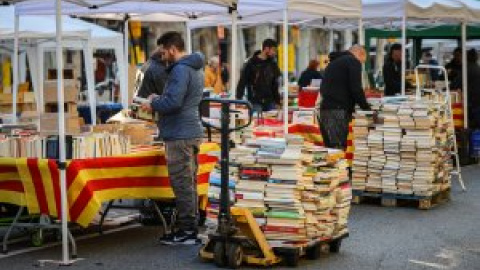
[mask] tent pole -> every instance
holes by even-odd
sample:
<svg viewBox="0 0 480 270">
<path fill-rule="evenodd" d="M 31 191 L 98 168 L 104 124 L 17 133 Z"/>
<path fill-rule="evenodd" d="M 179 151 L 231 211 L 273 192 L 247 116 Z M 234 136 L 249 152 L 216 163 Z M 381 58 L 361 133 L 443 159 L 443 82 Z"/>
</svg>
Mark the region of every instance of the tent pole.
<svg viewBox="0 0 480 270">
<path fill-rule="evenodd" d="M 238 49 L 238 26 L 237 22 L 238 12 L 236 8 L 232 10 L 231 17 L 232 22 L 231 29 L 232 34 L 231 35 L 232 40 L 231 57 L 232 64 L 230 68 L 231 79 L 230 80 L 231 95 L 232 95 L 234 99 L 236 96 L 237 74 L 238 57 L 237 53 Z"/>
<path fill-rule="evenodd" d="M 358 44 L 360 45 L 364 45 L 365 42 L 364 37 L 364 32 L 363 19 L 361 18 L 359 18 L 358 25 Z M 362 66 L 362 89 L 366 89 L 367 81 L 365 80 L 366 76 L 365 77 L 366 72 L 365 63 L 363 63 Z M 366 50 L 367 56 L 369 55 L 369 50 Z"/>
<path fill-rule="evenodd" d="M 288 106 L 289 92 L 288 85 L 289 87 L 288 78 L 288 45 L 289 41 L 288 32 L 288 8 L 286 7 L 284 8 L 283 21 L 283 81 L 284 85 L 283 98 L 284 120 L 284 133 L 288 135 L 288 122 L 289 110 Z"/>
<path fill-rule="evenodd" d="M 189 21 L 185 22 L 185 26 L 187 47 L 187 53 L 190 54 L 191 54 L 193 50 L 192 43 L 192 39 L 191 30 L 188 22 Z"/>
<path fill-rule="evenodd" d="M 333 52 L 334 50 L 334 33 L 333 29 L 330 29 L 329 32 L 329 52 Z"/>
<path fill-rule="evenodd" d="M 237 72 L 238 53 L 238 26 L 237 22 L 238 16 L 238 11 L 236 5 L 230 7 L 231 19 L 231 59 L 230 75 L 231 73 L 230 82 L 230 94 L 232 99 L 236 99 Z M 237 132 L 232 132 L 231 136 L 233 141 L 236 141 L 237 137 Z M 231 119 L 231 124 L 232 122 L 234 126 L 236 122 L 236 117 L 234 114 Z"/>
<path fill-rule="evenodd" d="M 39 112 L 42 113 L 45 111 L 44 100 L 44 77 L 45 79 L 44 72 L 44 49 L 40 46 L 38 47 L 37 48 L 37 61 L 38 75 L 37 73 L 38 79 L 38 100 L 37 104 L 38 103 L 40 107 L 38 109 Z"/>
<path fill-rule="evenodd" d="M 402 74 L 401 79 L 401 94 L 404 95 L 405 95 L 405 91 L 406 85 L 405 86 L 406 74 L 406 60 L 407 62 L 406 53 L 406 38 L 407 40 L 406 33 L 406 18 L 405 14 L 402 18 L 402 61 L 401 70 Z"/>
<path fill-rule="evenodd" d="M 19 54 L 19 83 L 25 83 L 27 78 L 26 67 L 26 62 L 27 58 L 26 56 L 26 52 L 22 52 L 24 53 Z"/>
<path fill-rule="evenodd" d="M 40 110 L 39 95 L 38 88 L 40 80 L 38 74 L 38 57 L 36 52 L 36 48 L 31 47 L 27 48 L 26 53 L 28 59 L 29 69 L 31 71 L 31 75 L 32 87 L 34 95 L 36 106 L 36 110 L 38 114 L 40 114 Z"/>
<path fill-rule="evenodd" d="M 461 36 L 462 58 L 462 81 L 463 103 L 464 125 L 464 129 L 468 128 L 468 82 L 467 61 L 467 52 L 466 48 L 467 36 L 467 23 L 466 21 L 462 21 L 461 28 Z"/>
<path fill-rule="evenodd" d="M 66 162 L 65 117 L 64 111 L 63 70 L 63 59 L 62 34 L 61 0 L 56 0 L 56 53 L 57 75 L 57 87 L 58 109 L 59 147 L 59 161 L 58 165 L 60 173 L 61 203 L 61 215 L 62 249 L 62 264 L 66 265 L 70 264 L 68 241 L 68 208 L 66 182 Z"/>
<path fill-rule="evenodd" d="M 128 88 L 129 84 L 129 68 L 130 64 L 129 59 L 129 19 L 127 16 L 124 23 L 124 63 L 125 61 L 124 70 L 125 68 L 124 74 L 126 91 L 125 92 L 121 94 L 121 102 L 124 110 L 128 107 L 128 98 L 129 92 Z"/>
<path fill-rule="evenodd" d="M 344 39 L 344 50 L 348 50 L 353 44 L 352 35 L 352 31 L 349 29 L 343 31 Z"/>
<path fill-rule="evenodd" d="M 361 45 L 365 45 L 364 31 L 363 20 L 361 17 L 358 22 L 358 44 Z"/>
<path fill-rule="evenodd" d="M 93 57 L 93 53 L 90 44 L 90 40 L 84 41 L 83 49 L 85 65 L 85 70 L 87 82 L 87 86 L 88 102 L 90 108 L 91 120 L 91 125 L 96 125 L 97 116 L 96 113 L 96 104 L 97 106 L 96 97 L 94 77 L 94 72 L 92 69 Z M 112 89 L 112 98 L 114 94 L 114 89 Z M 124 93 L 122 91 L 121 95 Z"/>
<path fill-rule="evenodd" d="M 13 72 L 12 95 L 12 119 L 14 124 L 18 123 L 17 122 L 17 108 L 19 80 L 19 68 L 18 70 L 19 62 L 19 15 L 15 13 L 14 22 L 14 46 L 13 59 L 12 68 Z"/>
</svg>

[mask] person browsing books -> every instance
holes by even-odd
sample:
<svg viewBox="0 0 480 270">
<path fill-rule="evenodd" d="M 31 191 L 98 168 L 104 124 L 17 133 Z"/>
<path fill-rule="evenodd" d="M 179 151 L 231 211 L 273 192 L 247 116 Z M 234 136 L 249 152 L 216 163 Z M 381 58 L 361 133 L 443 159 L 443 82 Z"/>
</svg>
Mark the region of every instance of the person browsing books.
<svg viewBox="0 0 480 270">
<path fill-rule="evenodd" d="M 159 124 L 160 136 L 165 142 L 167 165 L 171 183 L 175 196 L 176 206 L 178 214 L 177 225 L 178 231 L 163 238 L 161 243 L 168 244 L 198 244 L 197 232 L 198 207 L 197 190 L 197 181 L 196 177 L 198 168 L 197 156 L 203 133 L 199 112 L 199 105 L 202 99 L 204 84 L 204 76 L 203 72 L 204 58 L 202 54 L 196 53 L 188 55 L 185 51 L 185 43 L 180 33 L 171 31 L 164 34 L 158 39 L 159 49 L 163 57 L 169 64 L 167 70 L 168 75 L 163 95 L 149 95 L 149 102 L 143 105 L 144 109 L 158 112 L 160 116 Z"/>
<path fill-rule="evenodd" d="M 301 91 L 304 87 L 310 86 L 312 82 L 312 80 L 316 80 L 323 79 L 322 75 L 318 70 L 320 63 L 318 60 L 314 59 L 315 60 L 310 60 L 308 67 L 302 72 L 298 81 L 298 85 Z"/>
<path fill-rule="evenodd" d="M 238 99 L 243 99 L 245 92 L 245 88 L 247 91 L 247 98 L 252 104 L 255 110 L 268 111 L 275 109 L 275 105 L 280 105 L 279 81 L 280 71 L 278 66 L 274 59 L 277 48 L 277 42 L 271 39 L 265 39 L 263 42 L 261 51 L 257 51 L 244 65 L 237 88 L 236 97 Z"/>
<path fill-rule="evenodd" d="M 144 73 L 144 76 L 137 94 L 137 96 L 144 98 L 148 98 L 152 94 L 161 95 L 163 92 L 167 78 L 166 64 L 159 50 L 157 49 L 152 55 L 147 62 L 143 65 L 141 69 Z M 158 39 L 157 44 L 158 46 Z"/>
<path fill-rule="evenodd" d="M 331 148 L 346 149 L 349 126 L 356 103 L 364 110 L 370 110 L 370 106 L 367 102 L 362 86 L 362 65 L 366 60 L 366 53 L 364 47 L 357 45 L 353 45 L 350 50 L 329 63 L 325 71 L 324 78 L 320 87 L 322 96 L 319 110 L 320 114 L 319 119 L 320 128 L 325 146 Z"/>
</svg>

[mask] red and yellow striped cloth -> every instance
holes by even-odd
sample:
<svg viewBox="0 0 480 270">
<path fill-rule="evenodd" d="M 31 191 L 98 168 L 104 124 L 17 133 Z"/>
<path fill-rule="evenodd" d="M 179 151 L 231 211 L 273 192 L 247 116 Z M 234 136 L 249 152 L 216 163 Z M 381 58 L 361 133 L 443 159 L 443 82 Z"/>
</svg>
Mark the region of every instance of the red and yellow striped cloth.
<svg viewBox="0 0 480 270">
<path fill-rule="evenodd" d="M 464 116 L 463 103 L 453 103 L 452 106 L 452 112 L 453 116 L 454 126 L 456 129 L 460 129 L 464 127 Z"/>
<path fill-rule="evenodd" d="M 82 226 L 88 226 L 100 209 L 103 202 L 115 199 L 140 199 L 144 198 L 161 199 L 173 199 L 174 195 L 170 185 L 164 152 L 157 150 L 138 152 L 127 156 L 77 160 L 69 161 L 66 172 L 69 213 L 69 220 L 77 223 Z M 31 214 L 40 213 L 58 217 L 60 212 L 60 179 L 58 167 L 53 160 L 19 158 L 21 159 L 0 159 L 0 201 L 26 206 Z M 198 188 L 199 196 L 207 197 L 208 189 L 208 182 L 209 174 L 214 168 L 218 159 L 206 153 L 219 150 L 217 144 L 202 144 L 199 155 Z"/>
<path fill-rule="evenodd" d="M 17 205 L 22 206 L 26 206 L 26 202 L 24 194 L 24 189 L 21 178 L 18 171 L 15 159 L 9 158 L 0 158 L 0 202 L 8 203 Z"/>
</svg>

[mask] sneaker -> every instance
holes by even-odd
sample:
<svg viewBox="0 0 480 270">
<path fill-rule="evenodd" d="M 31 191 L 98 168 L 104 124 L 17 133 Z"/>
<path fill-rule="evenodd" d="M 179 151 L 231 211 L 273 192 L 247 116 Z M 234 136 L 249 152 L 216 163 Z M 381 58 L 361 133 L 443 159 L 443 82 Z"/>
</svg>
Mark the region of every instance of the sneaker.
<svg viewBox="0 0 480 270">
<path fill-rule="evenodd" d="M 201 243 L 200 239 L 197 237 L 197 233 L 193 231 L 179 231 L 170 237 L 166 237 L 159 242 L 165 245 L 196 245 Z"/>
<path fill-rule="evenodd" d="M 164 234 L 158 239 L 159 243 L 160 243 L 164 244 L 163 243 L 172 241 L 172 240 L 174 236 L 174 234 L 172 233 L 167 233 L 165 234 Z"/>
</svg>

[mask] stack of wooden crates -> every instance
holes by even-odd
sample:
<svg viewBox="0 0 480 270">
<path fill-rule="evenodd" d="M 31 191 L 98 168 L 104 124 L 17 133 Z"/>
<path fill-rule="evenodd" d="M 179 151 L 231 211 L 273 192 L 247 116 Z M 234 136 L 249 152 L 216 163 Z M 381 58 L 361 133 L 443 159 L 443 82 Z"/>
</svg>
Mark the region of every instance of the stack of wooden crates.
<svg viewBox="0 0 480 270">
<path fill-rule="evenodd" d="M 34 93 L 28 91 L 30 86 L 28 82 L 27 83 L 23 83 L 19 85 L 17 99 L 17 112 L 36 112 L 36 108 L 35 97 Z M 9 89 L 4 89 L 4 93 L 0 93 L 0 113 L 5 114 L 12 114 L 12 107 L 13 95 L 11 92 L 11 88 L 7 88 Z"/>
<path fill-rule="evenodd" d="M 57 80 L 46 80 L 44 83 L 44 97 L 45 111 L 40 116 L 40 132 L 45 135 L 49 135 L 58 134 L 58 111 L 59 107 L 57 93 Z M 78 115 L 77 104 L 77 98 L 79 90 L 76 79 L 64 79 L 64 101 L 65 123 L 65 129 L 67 134 L 72 135 L 76 135 L 80 133 L 80 126 L 82 125 L 83 119 Z"/>
</svg>

